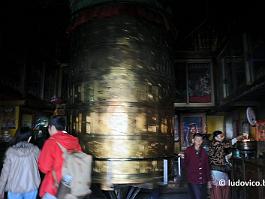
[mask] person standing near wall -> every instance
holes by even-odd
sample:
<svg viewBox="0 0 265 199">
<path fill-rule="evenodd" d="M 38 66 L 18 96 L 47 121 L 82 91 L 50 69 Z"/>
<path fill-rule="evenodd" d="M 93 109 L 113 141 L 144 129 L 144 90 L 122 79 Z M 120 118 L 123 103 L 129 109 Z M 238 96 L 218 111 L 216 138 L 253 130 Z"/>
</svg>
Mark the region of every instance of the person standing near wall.
<svg viewBox="0 0 265 199">
<path fill-rule="evenodd" d="M 14 139 L 11 143 L 11 146 L 7 150 L 5 156 L 3 167 L 1 172 L 0 183 L 0 198 L 3 199 L 4 197 L 4 191 L 8 191 L 8 199 L 36 199 L 37 194 L 40 181 L 40 176 L 38 168 L 37 161 L 39 155 L 39 151 L 38 147 L 30 143 L 29 142 L 32 135 L 32 131 L 26 127 L 16 132 Z"/>
<path fill-rule="evenodd" d="M 229 148 L 239 140 L 243 138 L 243 136 L 239 136 L 236 138 L 231 139 L 233 140 L 225 140 L 224 132 L 220 131 L 214 131 L 213 134 L 213 139 L 210 145 L 209 150 L 209 155 L 211 170 L 212 182 L 211 195 L 211 199 L 230 199 L 231 197 L 230 192 L 228 171 L 227 167 L 225 163 L 225 156 L 226 158 L 225 149 Z M 219 183 L 222 182 L 221 184 Z"/>
<path fill-rule="evenodd" d="M 203 134 L 199 133 L 197 133 L 193 135 L 193 145 L 187 148 L 184 153 L 184 163 L 187 179 L 189 192 L 191 199 L 207 199 L 207 185 L 210 186 L 210 169 L 209 165 L 208 156 L 205 150 L 202 146 L 203 140 Z"/>
</svg>

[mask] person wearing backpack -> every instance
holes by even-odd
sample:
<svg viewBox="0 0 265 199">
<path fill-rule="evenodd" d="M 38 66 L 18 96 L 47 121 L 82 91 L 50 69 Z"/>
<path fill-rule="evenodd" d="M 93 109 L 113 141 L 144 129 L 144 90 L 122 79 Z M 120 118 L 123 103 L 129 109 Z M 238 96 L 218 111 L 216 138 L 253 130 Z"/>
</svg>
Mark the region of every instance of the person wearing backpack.
<svg viewBox="0 0 265 199">
<path fill-rule="evenodd" d="M 39 168 L 45 175 L 40 187 L 39 194 L 42 199 L 56 199 L 58 189 L 58 185 L 62 178 L 62 171 L 64 159 L 63 156 L 63 152 L 60 145 L 64 148 L 69 152 L 75 152 L 73 151 L 82 152 L 81 147 L 77 138 L 65 132 L 66 122 L 63 116 L 54 116 L 49 120 L 48 131 L 50 136 L 45 142 L 40 154 L 38 161 Z"/>
</svg>

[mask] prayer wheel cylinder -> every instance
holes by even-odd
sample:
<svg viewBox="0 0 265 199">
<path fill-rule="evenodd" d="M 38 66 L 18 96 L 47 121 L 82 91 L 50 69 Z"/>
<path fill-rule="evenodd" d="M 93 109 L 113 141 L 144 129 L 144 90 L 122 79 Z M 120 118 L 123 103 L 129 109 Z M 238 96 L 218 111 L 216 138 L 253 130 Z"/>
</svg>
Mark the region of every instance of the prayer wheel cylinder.
<svg viewBox="0 0 265 199">
<path fill-rule="evenodd" d="M 173 134 L 172 127 L 173 105 L 174 78 L 173 63 L 169 53 L 170 47 L 168 43 L 165 20 L 157 11 L 149 10 L 142 5 L 116 4 L 96 6 L 74 13 L 70 35 L 71 41 L 71 66 L 72 74 L 69 78 L 70 84 L 69 94 L 70 100 L 68 108 L 71 126 L 78 134 L 82 146 L 86 152 L 93 155 L 93 182 L 99 183 L 103 185 L 124 184 L 135 184 L 163 181 L 164 160 L 168 161 L 169 169 L 172 163 L 173 151 Z"/>
</svg>

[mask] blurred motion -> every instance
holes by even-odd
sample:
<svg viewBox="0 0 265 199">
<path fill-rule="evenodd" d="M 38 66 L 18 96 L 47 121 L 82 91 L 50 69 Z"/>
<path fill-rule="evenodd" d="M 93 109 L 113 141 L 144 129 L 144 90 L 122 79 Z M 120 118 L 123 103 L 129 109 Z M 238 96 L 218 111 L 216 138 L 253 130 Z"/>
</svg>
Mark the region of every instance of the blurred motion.
<svg viewBox="0 0 265 199">
<path fill-rule="evenodd" d="M 71 27 L 72 54 L 72 75 L 68 78 L 71 82 L 69 92 L 71 96 L 69 109 L 70 115 L 70 128 L 77 132 L 84 150 L 94 156 L 93 181 L 101 184 L 106 190 L 114 184 L 136 184 L 149 182 L 154 183 L 163 181 L 164 159 L 168 160 L 168 166 L 172 169 L 173 159 L 173 133 L 172 129 L 173 107 L 174 76 L 173 63 L 169 53 L 170 46 L 167 41 L 166 18 L 163 18 L 162 13 L 147 8 L 140 4 L 124 4 L 114 3 L 85 9 L 72 15 L 73 23 Z M 151 18 L 146 18 L 146 14 L 150 14 Z M 109 16 L 105 15 L 108 10 Z"/>
</svg>

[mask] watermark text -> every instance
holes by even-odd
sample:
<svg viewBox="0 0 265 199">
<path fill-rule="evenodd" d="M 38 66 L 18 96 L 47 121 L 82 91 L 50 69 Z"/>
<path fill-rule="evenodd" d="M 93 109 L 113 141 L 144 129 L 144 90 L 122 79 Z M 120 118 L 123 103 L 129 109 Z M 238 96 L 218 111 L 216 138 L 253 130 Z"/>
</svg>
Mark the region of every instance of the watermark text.
<svg viewBox="0 0 265 199">
<path fill-rule="evenodd" d="M 261 186 L 265 186 L 265 181 L 264 179 L 260 181 L 248 180 L 249 181 L 233 180 L 229 180 L 227 181 L 222 179 L 220 180 L 219 181 L 219 186 L 229 186 L 238 187 L 243 186 L 241 187 L 246 186 L 250 187 Z"/>
</svg>

